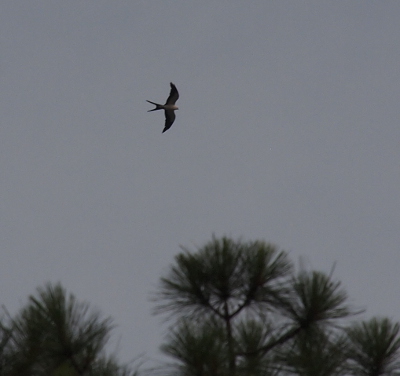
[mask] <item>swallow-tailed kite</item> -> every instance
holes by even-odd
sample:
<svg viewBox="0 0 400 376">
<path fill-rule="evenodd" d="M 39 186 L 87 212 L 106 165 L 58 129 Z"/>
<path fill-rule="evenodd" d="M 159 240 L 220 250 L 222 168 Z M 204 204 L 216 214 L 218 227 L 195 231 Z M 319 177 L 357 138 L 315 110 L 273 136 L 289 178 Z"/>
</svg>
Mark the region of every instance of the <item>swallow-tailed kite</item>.
<svg viewBox="0 0 400 376">
<path fill-rule="evenodd" d="M 165 126 L 162 133 L 163 133 L 169 129 L 172 125 L 175 119 L 175 110 L 178 110 L 178 108 L 175 104 L 179 97 L 179 94 L 177 89 L 175 85 L 171 82 L 170 84 L 171 88 L 171 90 L 168 98 L 165 104 L 166 105 L 162 105 L 148 100 L 146 101 L 156 106 L 157 107 L 153 109 L 148 111 L 149 112 L 164 109 L 165 115 Z"/>
</svg>

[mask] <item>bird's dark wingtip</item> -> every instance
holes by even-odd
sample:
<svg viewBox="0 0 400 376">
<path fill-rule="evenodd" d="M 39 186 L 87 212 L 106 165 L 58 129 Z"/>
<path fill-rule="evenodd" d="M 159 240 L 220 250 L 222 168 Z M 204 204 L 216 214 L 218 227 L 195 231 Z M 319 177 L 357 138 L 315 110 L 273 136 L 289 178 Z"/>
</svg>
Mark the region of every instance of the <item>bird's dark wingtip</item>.
<svg viewBox="0 0 400 376">
<path fill-rule="evenodd" d="M 163 130 L 162 133 L 166 132 L 171 126 L 172 125 L 167 126 L 169 125 L 166 125 Z"/>
</svg>

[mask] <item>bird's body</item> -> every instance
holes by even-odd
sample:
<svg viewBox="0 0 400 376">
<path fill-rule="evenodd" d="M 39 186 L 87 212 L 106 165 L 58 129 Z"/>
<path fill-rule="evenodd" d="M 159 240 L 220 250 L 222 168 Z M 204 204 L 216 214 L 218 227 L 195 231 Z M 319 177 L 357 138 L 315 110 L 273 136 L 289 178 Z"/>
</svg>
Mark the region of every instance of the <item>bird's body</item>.
<svg viewBox="0 0 400 376">
<path fill-rule="evenodd" d="M 146 101 L 156 106 L 154 109 L 147 111 L 150 112 L 158 110 L 164 110 L 165 114 L 165 125 L 162 133 L 163 133 L 171 127 L 175 119 L 175 110 L 179 109 L 175 104 L 179 97 L 179 94 L 177 89 L 175 85 L 171 82 L 170 85 L 171 86 L 171 90 L 168 98 L 165 104 L 164 105 L 160 104 L 148 100 Z"/>
</svg>

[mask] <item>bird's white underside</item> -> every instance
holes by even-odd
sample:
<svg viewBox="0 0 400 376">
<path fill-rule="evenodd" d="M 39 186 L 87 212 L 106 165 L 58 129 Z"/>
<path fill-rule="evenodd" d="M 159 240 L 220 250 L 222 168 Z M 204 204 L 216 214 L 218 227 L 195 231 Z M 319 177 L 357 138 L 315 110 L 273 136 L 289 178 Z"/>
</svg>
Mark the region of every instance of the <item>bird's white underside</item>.
<svg viewBox="0 0 400 376">
<path fill-rule="evenodd" d="M 161 108 L 167 110 L 178 110 L 178 107 L 175 105 L 160 105 Z"/>
</svg>

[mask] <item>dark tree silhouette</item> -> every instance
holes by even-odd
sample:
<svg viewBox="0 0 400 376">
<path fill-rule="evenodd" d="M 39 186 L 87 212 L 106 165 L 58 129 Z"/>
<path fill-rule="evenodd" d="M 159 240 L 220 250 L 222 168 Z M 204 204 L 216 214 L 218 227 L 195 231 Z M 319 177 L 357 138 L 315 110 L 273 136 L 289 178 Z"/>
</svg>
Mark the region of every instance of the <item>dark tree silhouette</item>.
<svg viewBox="0 0 400 376">
<path fill-rule="evenodd" d="M 96 376 L 121 375 L 129 375 L 133 373 L 126 367 L 119 366 L 113 358 L 105 355 L 104 348 L 109 337 L 112 326 L 110 318 L 102 318 L 98 312 L 90 311 L 88 304 L 80 302 L 71 294 L 67 294 L 60 284 L 48 284 L 43 288 L 38 288 L 37 294 L 29 297 L 29 302 L 14 319 L 9 316 L 8 325 L 1 326 L 5 345 L 1 349 L 6 354 L 2 358 L 2 375 L 13 376 L 44 376 L 91 375 Z"/>
<path fill-rule="evenodd" d="M 262 241 L 237 241 L 224 237 L 220 239 L 214 238 L 202 247 L 192 252 L 182 247 L 168 273 L 160 279 L 160 285 L 153 298 L 156 303 L 155 313 L 165 315 L 172 324 L 161 350 L 173 359 L 168 365 L 169 374 L 184 376 L 217 376 L 298 375 L 307 376 L 394 375 L 394 370 L 399 371 L 399 348 L 398 325 L 391 324 L 389 320 L 373 321 L 348 327 L 348 318 L 359 313 L 348 305 L 348 297 L 340 282 L 321 272 L 302 270 L 296 274 L 286 252 Z M 368 340 L 373 335 L 375 340 Z"/>
</svg>

